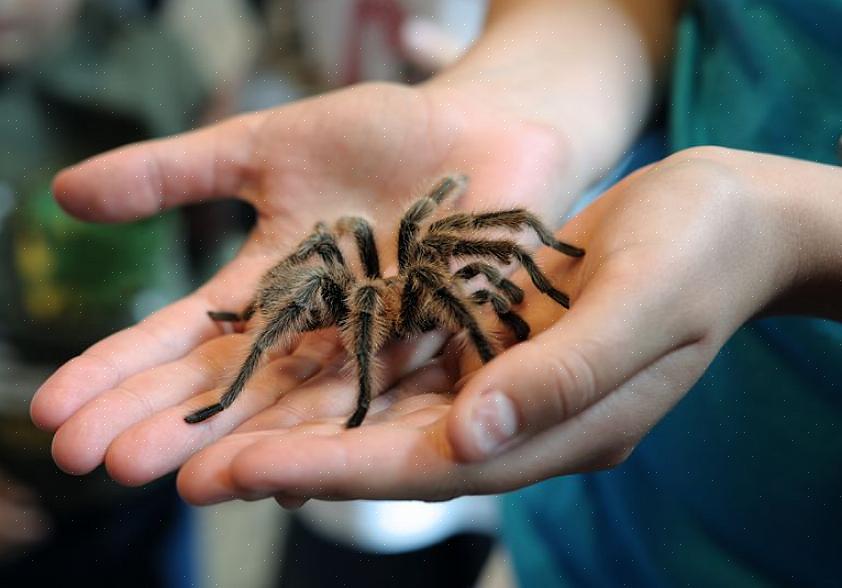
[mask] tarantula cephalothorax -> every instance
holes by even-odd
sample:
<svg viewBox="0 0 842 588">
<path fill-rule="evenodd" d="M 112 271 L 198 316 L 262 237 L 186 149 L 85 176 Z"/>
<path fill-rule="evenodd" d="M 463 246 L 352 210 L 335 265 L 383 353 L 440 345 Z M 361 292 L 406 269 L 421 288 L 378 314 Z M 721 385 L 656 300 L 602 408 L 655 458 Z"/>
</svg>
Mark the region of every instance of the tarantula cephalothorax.
<svg viewBox="0 0 842 588">
<path fill-rule="evenodd" d="M 324 223 L 317 223 L 312 233 L 288 256 L 264 274 L 256 296 L 243 313 L 209 312 L 209 316 L 216 321 L 245 321 L 257 312 L 264 321 L 237 376 L 217 403 L 186 416 L 187 423 L 201 422 L 231 405 L 254 372 L 262 355 L 271 347 L 294 336 L 336 324 L 356 370 L 359 392 L 356 410 L 347 422 L 348 428 L 362 424 L 372 397 L 374 356 L 390 337 L 408 337 L 440 326 L 452 331 L 465 330 L 483 362 L 488 362 L 496 355 L 493 339 L 481 329 L 473 307 L 487 303 L 519 341 L 528 338 L 529 326 L 511 307 L 523 301 L 523 291 L 500 272 L 489 260 L 504 264 L 516 261 L 524 268 L 536 288 L 564 307 L 570 306 L 568 296 L 554 288 L 527 251 L 511 239 L 482 238 L 482 229 L 533 230 L 543 244 L 569 256 L 581 257 L 584 250 L 557 240 L 539 219 L 524 208 L 480 213 L 456 213 L 424 225 L 440 203 L 467 185 L 466 176 L 449 176 L 440 181 L 428 194 L 413 202 L 401 220 L 398 235 L 398 275 L 383 278 L 372 229 L 362 217 L 342 217 L 331 232 Z M 351 234 L 358 250 L 364 277 L 357 277 L 347 265 L 336 239 Z M 468 294 L 461 284 L 480 274 L 487 279 L 487 287 Z M 452 259 L 475 258 L 453 273 L 451 266 Z"/>
</svg>

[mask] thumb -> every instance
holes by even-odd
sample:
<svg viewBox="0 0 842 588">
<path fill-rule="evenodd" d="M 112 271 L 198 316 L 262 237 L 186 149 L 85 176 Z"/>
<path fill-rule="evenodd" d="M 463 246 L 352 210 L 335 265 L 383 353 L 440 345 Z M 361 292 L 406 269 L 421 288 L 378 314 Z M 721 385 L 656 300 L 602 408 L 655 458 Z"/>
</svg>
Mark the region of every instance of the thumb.
<svg viewBox="0 0 842 588">
<path fill-rule="evenodd" d="M 89 159 L 59 173 L 53 183 L 53 193 L 63 208 L 78 218 L 103 222 L 121 222 L 149 216 L 167 208 L 212 197 L 229 197 L 238 193 L 249 176 L 255 133 L 262 115 L 250 114 L 170 138 L 147 141 L 123 147 Z"/>
<path fill-rule="evenodd" d="M 621 279 L 594 279 L 563 318 L 539 335 L 510 349 L 476 372 L 458 395 L 448 419 L 448 437 L 457 460 L 468 462 L 484 460 L 521 441 L 568 419 L 595 403 L 624 382 L 668 352 L 698 340 L 675 312 L 671 319 L 663 295 Z"/>
</svg>

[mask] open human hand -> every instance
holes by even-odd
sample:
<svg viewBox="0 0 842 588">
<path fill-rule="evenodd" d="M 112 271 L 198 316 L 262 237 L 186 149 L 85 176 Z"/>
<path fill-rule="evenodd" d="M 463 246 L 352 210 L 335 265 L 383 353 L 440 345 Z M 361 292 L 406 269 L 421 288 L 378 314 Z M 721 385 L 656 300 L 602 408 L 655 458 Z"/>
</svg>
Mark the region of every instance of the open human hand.
<svg viewBox="0 0 842 588">
<path fill-rule="evenodd" d="M 280 399 L 275 405 L 243 423 L 237 430 L 198 452 L 182 466 L 178 480 L 181 494 L 193 503 L 205 504 L 235 498 L 256 499 L 274 495 L 282 505 L 294 506 L 307 499 L 399 498 L 436 500 L 467 494 L 504 492 L 557 475 L 611 467 L 622 462 L 642 437 L 693 385 L 731 334 L 747 319 L 784 301 L 803 263 L 795 232 L 787 228 L 781 200 L 765 189 L 794 166 L 807 183 L 817 181 L 810 164 L 767 156 L 710 148 L 684 151 L 626 178 L 566 226 L 557 237 L 584 246 L 589 253 L 577 262 L 546 251 L 539 258 L 550 277 L 575 300 L 569 312 L 533 291 L 522 312 L 537 334 L 480 368 L 471 354 L 452 349 L 399 382 L 374 402 L 368 421 L 359 429 L 345 430 L 343 417 L 318 408 L 326 399 L 351 397 L 355 385 L 333 367 Z M 448 392 L 464 382 L 456 396 Z"/>
<path fill-rule="evenodd" d="M 276 352 L 232 408 L 204 423 L 188 426 L 182 417 L 216 400 L 241 356 L 248 335 L 223 333 L 207 316 L 207 311 L 244 308 L 261 274 L 283 256 L 318 220 L 331 221 L 345 214 L 366 215 L 390 229 L 413 195 L 447 172 L 458 171 L 471 175 L 472 187 L 459 204 L 469 209 L 523 205 L 549 218 L 558 218 L 566 200 L 551 197 L 564 190 L 565 155 L 558 132 L 473 101 L 455 91 L 372 83 L 267 111 L 248 115 L 178 137 L 130 146 L 92 159 L 61 173 L 55 181 L 55 194 L 64 207 L 81 218 L 100 221 L 124 221 L 146 216 L 170 207 L 209 198 L 236 195 L 255 205 L 258 223 L 238 257 L 204 287 L 128 329 L 103 340 L 58 370 L 37 392 L 31 410 L 35 424 L 56 432 L 53 448 L 54 459 L 65 471 L 82 474 L 105 462 L 112 476 L 123 483 L 142 484 L 177 468 L 195 451 L 223 436 L 254 415 L 273 411 L 279 397 L 342 358 L 335 334 L 320 333 L 307 337 L 290 353 Z M 299 418 L 325 418 L 351 414 L 355 393 L 336 394 L 326 387 Z M 431 355 L 443 340 L 433 334 L 417 344 L 393 347 L 394 378 Z"/>
</svg>

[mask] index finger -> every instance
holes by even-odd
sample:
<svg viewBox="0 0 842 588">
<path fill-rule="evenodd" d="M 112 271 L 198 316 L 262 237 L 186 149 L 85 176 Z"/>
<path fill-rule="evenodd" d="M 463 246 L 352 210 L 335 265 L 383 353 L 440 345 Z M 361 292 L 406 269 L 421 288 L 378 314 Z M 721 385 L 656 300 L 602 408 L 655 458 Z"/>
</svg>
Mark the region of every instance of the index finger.
<svg viewBox="0 0 842 588">
<path fill-rule="evenodd" d="M 55 197 L 68 212 L 80 218 L 102 222 L 118 222 L 142 218 L 172 207 L 213 197 L 229 197 L 240 193 L 243 186 L 254 173 L 252 159 L 255 134 L 261 119 L 257 113 L 238 117 L 221 123 L 168 138 L 145 141 L 116 149 L 89 159 L 59 173 L 52 184 Z"/>
<path fill-rule="evenodd" d="M 31 418 L 38 427 L 53 432 L 84 405 L 103 392 L 113 388 L 128 377 L 158 365 L 176 360 L 207 340 L 220 334 L 220 327 L 207 317 L 207 311 L 245 307 L 252 290 L 242 285 L 255 283 L 264 265 L 255 262 L 249 263 L 245 249 L 238 259 L 224 269 L 203 288 L 149 316 L 138 324 L 107 337 L 58 369 L 36 392 L 30 408 Z"/>
</svg>

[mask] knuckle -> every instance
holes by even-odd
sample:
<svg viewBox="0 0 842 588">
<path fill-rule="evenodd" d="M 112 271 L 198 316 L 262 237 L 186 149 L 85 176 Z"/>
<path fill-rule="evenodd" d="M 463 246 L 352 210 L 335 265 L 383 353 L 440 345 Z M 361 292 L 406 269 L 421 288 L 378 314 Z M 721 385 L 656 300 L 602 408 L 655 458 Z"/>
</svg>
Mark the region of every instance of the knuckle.
<svg viewBox="0 0 842 588">
<path fill-rule="evenodd" d="M 686 148 L 675 153 L 668 157 L 668 159 L 674 158 L 679 159 L 706 159 L 716 161 L 723 161 L 727 159 L 732 150 L 727 148 L 713 145 L 704 145 Z"/>
<path fill-rule="evenodd" d="M 654 167 L 653 171 L 657 172 L 659 181 L 668 180 L 674 176 L 680 176 L 682 186 L 695 186 L 695 193 L 709 197 L 714 197 L 721 195 L 731 198 L 734 193 L 740 192 L 740 182 L 733 161 L 733 151 L 722 147 L 712 146 L 702 146 L 689 148 L 673 154 L 664 159 L 662 163 Z M 668 185 L 668 189 L 673 188 Z"/>
<path fill-rule="evenodd" d="M 596 373 L 585 354 L 575 347 L 555 349 L 545 360 L 545 369 L 548 376 L 547 380 L 550 394 L 546 396 L 547 400 L 553 404 L 549 408 L 555 421 L 561 422 L 573 416 L 589 405 L 596 399 L 598 392 Z"/>
<path fill-rule="evenodd" d="M 99 370 L 103 373 L 108 374 L 114 383 L 124 380 L 124 375 L 118 364 L 108 355 L 101 353 L 95 348 L 90 348 L 81 355 L 71 360 L 75 370 L 79 368 L 79 372 Z"/>
<path fill-rule="evenodd" d="M 132 405 L 131 413 L 143 415 L 144 418 L 150 417 L 156 413 L 157 408 L 147 394 L 129 385 L 123 384 L 113 389 L 120 399 Z"/>
</svg>

